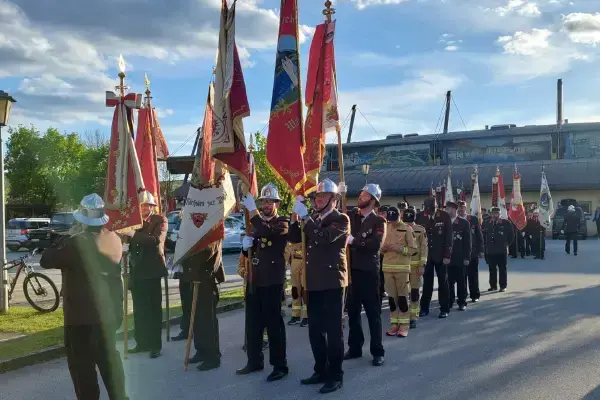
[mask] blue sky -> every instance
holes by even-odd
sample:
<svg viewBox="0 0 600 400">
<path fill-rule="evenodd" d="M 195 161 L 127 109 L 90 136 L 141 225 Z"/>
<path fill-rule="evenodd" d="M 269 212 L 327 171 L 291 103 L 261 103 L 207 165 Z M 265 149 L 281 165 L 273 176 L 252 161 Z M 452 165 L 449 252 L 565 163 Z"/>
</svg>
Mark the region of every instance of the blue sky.
<svg viewBox="0 0 600 400">
<path fill-rule="evenodd" d="M 556 78 L 564 78 L 565 116 L 571 122 L 600 121 L 599 70 L 600 17 L 593 1 L 543 0 L 335 0 L 337 11 L 336 50 L 340 114 L 343 121 L 353 103 L 359 107 L 353 140 L 374 140 L 396 133 L 434 134 L 446 91 L 452 90 L 456 106 L 452 109 L 450 130 L 479 129 L 488 124 L 515 123 L 519 125 L 555 122 Z M 180 156 L 191 153 L 193 131 L 201 124 L 208 83 L 216 51 L 219 0 L 110 0 L 86 2 L 65 0 L 59 9 L 42 0 L 0 0 L 0 89 L 10 92 L 17 99 L 12 124 L 33 124 L 41 130 L 51 125 L 62 131 L 83 133 L 97 129 L 108 136 L 111 111 L 104 106 L 104 92 L 116 85 L 117 59 L 121 52 L 128 63 L 127 83 L 137 92 L 142 92 L 144 71 L 149 75 L 155 103 L 170 150 Z M 247 133 L 263 129 L 267 123 L 273 80 L 280 0 L 237 0 L 237 40 L 243 62 L 252 115 L 244 121 Z M 322 21 L 322 0 L 300 0 L 302 81 L 306 81 L 307 53 L 314 26 Z"/>
</svg>

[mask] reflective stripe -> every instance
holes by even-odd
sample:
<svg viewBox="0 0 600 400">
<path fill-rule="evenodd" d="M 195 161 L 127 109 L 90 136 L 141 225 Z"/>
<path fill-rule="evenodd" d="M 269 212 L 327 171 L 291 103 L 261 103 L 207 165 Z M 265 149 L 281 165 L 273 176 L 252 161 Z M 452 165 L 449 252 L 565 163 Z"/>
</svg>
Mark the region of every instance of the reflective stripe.
<svg viewBox="0 0 600 400">
<path fill-rule="evenodd" d="M 406 324 L 410 323 L 410 317 L 399 317 L 401 318 L 397 318 L 397 323 L 400 324 Z"/>
<path fill-rule="evenodd" d="M 300 310 L 303 308 L 300 306 L 292 306 L 292 310 Z"/>
<path fill-rule="evenodd" d="M 301 310 L 306 311 L 307 310 L 307 306 L 303 306 L 302 305 Z"/>
<path fill-rule="evenodd" d="M 410 265 L 395 265 L 383 264 L 382 268 L 385 273 L 385 271 L 392 272 L 410 272 Z"/>
</svg>

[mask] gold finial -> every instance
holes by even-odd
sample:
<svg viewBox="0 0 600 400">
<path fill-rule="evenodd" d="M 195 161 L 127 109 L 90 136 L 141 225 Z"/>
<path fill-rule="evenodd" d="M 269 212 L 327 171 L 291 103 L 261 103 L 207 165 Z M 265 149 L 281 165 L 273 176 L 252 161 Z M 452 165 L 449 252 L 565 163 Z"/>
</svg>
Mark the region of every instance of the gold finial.
<svg viewBox="0 0 600 400">
<path fill-rule="evenodd" d="M 249 144 L 248 148 L 250 152 L 253 152 L 255 149 L 253 135 L 251 132 L 250 137 Z"/>
<path fill-rule="evenodd" d="M 120 95 L 123 96 L 125 95 L 125 90 L 130 89 L 124 84 L 126 65 L 126 63 L 121 53 L 118 60 L 118 64 L 119 72 L 118 76 L 120 80 L 119 86 L 116 86 L 115 89 L 120 91 Z"/>
<path fill-rule="evenodd" d="M 336 13 L 336 12 L 335 8 L 332 8 L 332 3 L 330 0 L 326 0 L 325 3 L 325 7 L 326 7 L 323 11 L 323 15 L 325 15 L 327 22 L 331 22 L 332 20 L 332 15 Z"/>
<path fill-rule="evenodd" d="M 150 108 L 151 102 L 151 98 L 152 100 L 150 86 L 150 81 L 146 73 L 145 72 L 144 79 L 144 83 L 146 88 L 145 93 L 146 97 L 145 98 L 146 103 Z"/>
</svg>

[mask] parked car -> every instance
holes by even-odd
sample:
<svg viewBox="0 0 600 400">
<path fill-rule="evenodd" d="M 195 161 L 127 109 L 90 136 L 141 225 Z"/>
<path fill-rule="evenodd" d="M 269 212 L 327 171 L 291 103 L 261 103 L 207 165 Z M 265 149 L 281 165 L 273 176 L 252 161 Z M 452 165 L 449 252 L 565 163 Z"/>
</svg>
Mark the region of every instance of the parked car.
<svg viewBox="0 0 600 400">
<path fill-rule="evenodd" d="M 552 223 L 552 239 L 556 240 L 557 239 L 566 237 L 560 232 L 562 228 L 564 220 L 565 214 L 568 212 L 567 209 L 569 205 L 573 205 L 575 207 L 575 211 L 579 216 L 581 220 L 578 235 L 582 240 L 586 240 L 588 235 L 587 225 L 586 220 L 586 215 L 583 211 L 581 207 L 579 207 L 575 199 L 564 199 L 560 201 L 560 206 L 555 212 Z"/>
<path fill-rule="evenodd" d="M 242 245 L 242 238 L 245 233 L 245 227 L 242 221 L 234 217 L 229 216 L 225 220 L 225 237 L 223 241 L 223 251 L 229 251 L 234 252 L 241 251 Z M 172 231 L 168 233 L 165 245 L 168 251 L 174 251 L 178 236 L 180 225 L 179 221 L 176 226 Z"/>
<path fill-rule="evenodd" d="M 18 251 L 20 248 L 25 247 L 29 250 L 31 250 L 37 246 L 32 246 L 32 243 L 27 234 L 32 230 L 49 227 L 50 223 L 50 218 L 16 218 L 8 221 L 8 224 L 6 228 L 6 246 L 11 251 Z"/>
<path fill-rule="evenodd" d="M 66 235 L 73 225 L 74 221 L 73 212 L 58 212 L 53 214 L 49 226 L 42 228 L 28 231 L 28 236 L 31 242 L 31 246 L 42 250 L 48 248 L 60 235 Z"/>
</svg>

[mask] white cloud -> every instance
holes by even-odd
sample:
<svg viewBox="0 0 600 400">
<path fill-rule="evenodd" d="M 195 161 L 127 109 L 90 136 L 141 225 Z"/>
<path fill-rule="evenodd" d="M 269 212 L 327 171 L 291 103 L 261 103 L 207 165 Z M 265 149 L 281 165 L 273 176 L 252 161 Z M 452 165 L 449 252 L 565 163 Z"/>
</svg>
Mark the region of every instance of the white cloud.
<svg viewBox="0 0 600 400">
<path fill-rule="evenodd" d="M 457 51 L 459 47 L 458 46 L 459 43 L 462 43 L 462 40 L 459 40 L 453 39 L 454 35 L 447 33 L 445 33 L 440 36 L 439 43 L 441 43 L 445 45 L 444 51 Z"/>
<path fill-rule="evenodd" d="M 550 30 L 544 29 L 533 29 L 530 33 L 518 31 L 513 35 L 499 37 L 497 41 L 503 46 L 505 53 L 525 55 L 535 55 L 548 49 L 549 45 L 549 37 L 553 34 Z"/>
<path fill-rule="evenodd" d="M 600 44 L 600 13 L 591 14 L 589 13 L 571 13 L 563 17 L 563 25 L 571 40 L 576 43 L 597 45 L 595 44 Z"/>
<path fill-rule="evenodd" d="M 409 1 L 407 0 L 351 0 L 349 1 L 356 5 L 355 6 L 357 9 L 361 10 L 371 6 L 380 5 L 397 5 Z"/>
<path fill-rule="evenodd" d="M 453 45 L 449 45 L 445 47 L 445 50 L 448 51 L 455 51 L 459 48 L 457 46 Z"/>
<path fill-rule="evenodd" d="M 485 11 L 490 11 L 495 13 L 502 17 L 509 16 L 516 13 L 517 14 L 524 17 L 537 17 L 541 15 L 541 13 L 536 3 L 530 2 L 523 0 L 509 0 L 506 5 L 492 8 L 486 8 Z"/>
</svg>

